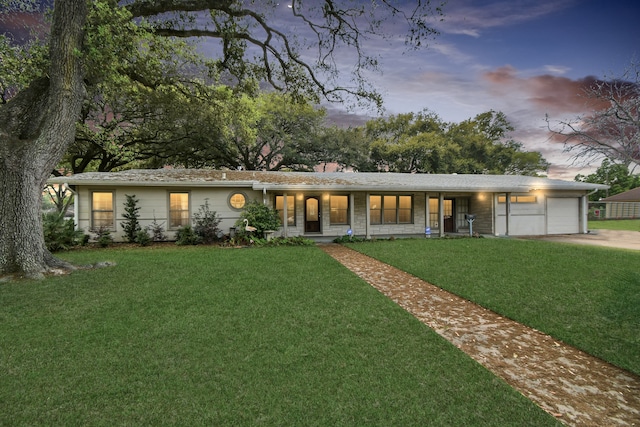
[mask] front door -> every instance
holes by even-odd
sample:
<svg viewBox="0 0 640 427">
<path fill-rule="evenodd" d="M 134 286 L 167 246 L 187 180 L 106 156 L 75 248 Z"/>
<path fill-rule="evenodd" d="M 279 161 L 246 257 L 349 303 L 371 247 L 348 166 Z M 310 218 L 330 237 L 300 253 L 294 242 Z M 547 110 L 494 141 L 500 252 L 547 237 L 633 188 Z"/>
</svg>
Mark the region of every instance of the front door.
<svg viewBox="0 0 640 427">
<path fill-rule="evenodd" d="M 312 233 L 317 233 L 321 232 L 321 220 L 320 199 L 317 197 L 308 197 L 305 201 L 305 232 Z"/>
<path fill-rule="evenodd" d="M 443 207 L 444 211 L 444 232 L 448 232 L 451 233 L 456 232 L 455 213 L 454 204 L 454 200 L 450 199 L 445 199 Z"/>
</svg>

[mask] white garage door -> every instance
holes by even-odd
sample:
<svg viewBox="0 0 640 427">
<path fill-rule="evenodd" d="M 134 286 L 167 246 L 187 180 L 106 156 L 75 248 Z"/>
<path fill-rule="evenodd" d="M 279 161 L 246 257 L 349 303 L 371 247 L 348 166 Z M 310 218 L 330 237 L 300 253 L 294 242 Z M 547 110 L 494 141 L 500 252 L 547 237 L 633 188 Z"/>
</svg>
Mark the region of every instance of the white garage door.
<svg viewBox="0 0 640 427">
<path fill-rule="evenodd" d="M 580 216 L 579 204 L 580 198 L 547 198 L 547 234 L 572 234 L 579 233 Z"/>
</svg>

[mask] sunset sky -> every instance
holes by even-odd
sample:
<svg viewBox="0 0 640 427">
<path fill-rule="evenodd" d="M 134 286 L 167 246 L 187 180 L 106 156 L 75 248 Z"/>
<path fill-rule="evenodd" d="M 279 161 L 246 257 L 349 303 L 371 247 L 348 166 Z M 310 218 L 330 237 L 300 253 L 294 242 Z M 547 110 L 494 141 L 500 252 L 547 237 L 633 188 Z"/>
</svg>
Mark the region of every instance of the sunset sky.
<svg viewBox="0 0 640 427">
<path fill-rule="evenodd" d="M 573 165 L 569 155 L 564 152 L 561 144 L 550 142 L 546 128 L 545 113 L 553 120 L 572 118 L 585 111 L 585 99 L 581 96 L 584 83 L 592 78 L 619 77 L 632 61 L 640 62 L 640 0 L 451 0 L 444 6 L 445 18 L 437 27 L 441 33 L 426 50 L 408 54 L 390 50 L 383 55 L 384 74 L 376 78 L 385 98 L 388 113 L 416 112 L 426 108 L 435 112 L 444 120 L 459 122 L 491 109 L 504 112 L 517 130 L 511 135 L 529 150 L 540 151 L 553 165 L 549 172 L 550 177 L 573 180 L 577 173 L 588 174 L 594 168 Z"/>
<path fill-rule="evenodd" d="M 371 42 L 366 48 L 376 51 L 380 57 L 382 74 L 370 75 L 376 87 L 384 95 L 386 114 L 417 112 L 427 109 L 436 113 L 445 121 L 458 122 L 489 110 L 503 111 L 516 129 L 510 137 L 524 144 L 524 149 L 538 151 L 551 163 L 549 177 L 573 180 L 576 174 L 590 174 L 597 165 L 573 165 L 570 155 L 563 152 L 562 144 L 550 141 L 546 127 L 545 114 L 553 121 L 573 118 L 582 113 L 588 113 L 582 93 L 585 84 L 593 80 L 620 77 L 633 61 L 640 62 L 640 0 L 449 0 L 444 7 L 444 20 L 431 22 L 440 32 L 427 49 L 406 52 L 401 43 Z M 5 29 L 15 23 L 14 33 L 19 33 L 34 15 L 23 15 L 1 25 Z M 291 11 L 284 0 L 277 6 L 276 15 L 290 29 Z M 305 5 L 319 0 L 305 0 Z M 340 106 L 332 105 L 332 109 L 341 110 Z"/>
</svg>

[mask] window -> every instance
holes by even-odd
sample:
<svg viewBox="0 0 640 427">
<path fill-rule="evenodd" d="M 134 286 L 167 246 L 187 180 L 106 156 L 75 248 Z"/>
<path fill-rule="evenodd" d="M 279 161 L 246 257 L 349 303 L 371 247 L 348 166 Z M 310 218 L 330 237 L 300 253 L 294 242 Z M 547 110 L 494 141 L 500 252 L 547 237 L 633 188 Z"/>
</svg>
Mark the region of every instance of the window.
<svg viewBox="0 0 640 427">
<path fill-rule="evenodd" d="M 412 196 L 398 196 L 398 223 L 408 224 L 413 222 L 412 213 Z"/>
<path fill-rule="evenodd" d="M 439 228 L 439 207 L 440 203 L 438 198 L 429 198 L 429 227 Z M 453 200 L 449 199 L 445 199 L 443 202 L 443 217 L 449 217 L 453 215 Z"/>
<path fill-rule="evenodd" d="M 370 224 L 381 224 L 382 222 L 381 216 L 382 212 L 382 196 L 374 195 L 370 195 Z"/>
<path fill-rule="evenodd" d="M 530 195 L 514 195 L 510 196 L 510 202 L 513 203 L 536 203 L 537 201 L 536 196 Z M 498 198 L 498 202 L 501 203 L 506 203 L 506 196 L 499 196 Z"/>
<path fill-rule="evenodd" d="M 185 192 L 179 193 L 169 193 L 169 228 L 174 229 L 183 226 L 188 225 L 190 216 L 189 211 L 189 193 Z"/>
<path fill-rule="evenodd" d="M 111 229 L 115 229 L 114 200 L 114 193 L 110 191 L 111 192 L 92 192 L 92 198 L 91 225 L 92 229 L 106 228 Z"/>
<path fill-rule="evenodd" d="M 396 223 L 397 221 L 396 215 L 397 209 L 397 200 L 396 196 L 383 196 L 383 222 L 388 224 L 389 223 Z"/>
<path fill-rule="evenodd" d="M 439 222 L 439 198 L 429 198 L 429 227 L 438 228 Z"/>
<path fill-rule="evenodd" d="M 330 224 L 349 224 L 349 200 L 348 196 L 344 195 L 332 195 L 330 198 Z"/>
<path fill-rule="evenodd" d="M 413 219 L 412 200 L 412 196 L 402 196 L 388 195 L 382 196 L 373 194 L 370 198 L 370 220 L 371 224 L 393 224 L 412 223 Z"/>
<path fill-rule="evenodd" d="M 292 226 L 296 226 L 295 197 L 292 195 L 287 195 L 287 225 Z M 278 213 L 280 218 L 281 224 L 284 224 L 284 195 L 277 195 L 275 198 L 275 208 Z"/>
<path fill-rule="evenodd" d="M 241 210 L 239 209 L 245 208 L 244 207 L 246 203 L 246 196 L 242 193 L 232 193 L 229 199 L 229 205 L 234 209 Z"/>
</svg>

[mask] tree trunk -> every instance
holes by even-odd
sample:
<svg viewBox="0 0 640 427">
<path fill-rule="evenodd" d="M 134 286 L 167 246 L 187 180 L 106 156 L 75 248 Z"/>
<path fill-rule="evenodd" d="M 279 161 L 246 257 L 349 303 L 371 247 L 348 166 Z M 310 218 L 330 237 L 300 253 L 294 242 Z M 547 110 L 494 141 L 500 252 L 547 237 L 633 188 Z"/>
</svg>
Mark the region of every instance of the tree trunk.
<svg viewBox="0 0 640 427">
<path fill-rule="evenodd" d="M 81 52 L 84 26 L 87 16 L 87 0 L 56 0 L 50 43 L 51 62 L 48 79 L 37 80 L 8 103 L 0 107 L 0 216 L 0 274 L 15 274 L 28 277 L 38 278 L 51 269 L 69 265 L 55 259 L 45 248 L 41 215 L 42 194 L 46 181 L 74 138 L 76 124 L 84 96 L 83 77 L 80 58 L 76 52 Z"/>
</svg>

